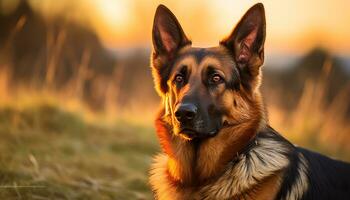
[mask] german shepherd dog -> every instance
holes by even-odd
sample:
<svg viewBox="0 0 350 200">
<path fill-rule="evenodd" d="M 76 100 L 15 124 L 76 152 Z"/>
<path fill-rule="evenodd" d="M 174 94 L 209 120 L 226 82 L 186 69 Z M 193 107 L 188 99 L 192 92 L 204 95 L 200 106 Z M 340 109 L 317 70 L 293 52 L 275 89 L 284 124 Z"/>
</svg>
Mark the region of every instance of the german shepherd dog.
<svg viewBox="0 0 350 200">
<path fill-rule="evenodd" d="M 229 36 L 222 40 L 217 47 L 199 48 L 192 47 L 191 42 L 185 34 L 174 14 L 162 4 L 156 9 L 153 28 L 153 43 L 154 49 L 151 56 L 152 71 L 156 89 L 162 99 L 162 105 L 156 119 L 156 131 L 163 152 L 155 158 L 150 173 L 150 182 L 156 199 L 162 200 L 257 199 L 286 199 L 290 200 L 303 199 L 350 199 L 350 165 L 293 145 L 268 125 L 267 116 L 259 89 L 261 78 L 261 67 L 264 61 L 265 21 L 265 13 L 263 5 L 259 3 L 250 8 L 242 18 Z"/>
</svg>

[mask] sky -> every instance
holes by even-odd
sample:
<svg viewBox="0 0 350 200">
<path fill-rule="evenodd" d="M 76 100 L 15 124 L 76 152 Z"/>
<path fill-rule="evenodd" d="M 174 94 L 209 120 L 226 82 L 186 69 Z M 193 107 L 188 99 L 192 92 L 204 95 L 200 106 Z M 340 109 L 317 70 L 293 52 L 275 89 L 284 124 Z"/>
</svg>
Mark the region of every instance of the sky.
<svg viewBox="0 0 350 200">
<path fill-rule="evenodd" d="M 261 2 L 265 5 L 267 24 L 267 36 L 265 48 L 267 51 L 276 52 L 300 54 L 304 53 L 316 46 L 324 47 L 335 53 L 350 55 L 350 0 L 264 0 L 260 1 L 250 0 L 147 0 L 62 0 L 29 0 L 35 9 L 49 17 L 60 15 L 70 18 L 95 30 L 105 45 L 111 48 L 151 47 L 151 32 L 154 13 L 157 6 L 161 3 L 167 6 L 176 15 L 186 34 L 192 39 L 194 46 L 215 46 L 221 38 L 229 34 L 246 10 L 257 2 Z M 6 0 L 13 3 L 19 0 Z"/>
</svg>

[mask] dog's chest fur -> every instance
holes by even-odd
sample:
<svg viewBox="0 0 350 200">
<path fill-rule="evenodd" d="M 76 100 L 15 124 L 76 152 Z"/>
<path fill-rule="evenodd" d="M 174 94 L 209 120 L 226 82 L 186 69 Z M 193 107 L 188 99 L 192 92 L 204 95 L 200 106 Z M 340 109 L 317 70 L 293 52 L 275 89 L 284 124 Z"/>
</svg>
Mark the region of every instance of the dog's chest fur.
<svg viewBox="0 0 350 200">
<path fill-rule="evenodd" d="M 233 155 L 233 161 L 229 163 L 223 173 L 218 178 L 213 178 L 208 183 L 193 187 L 185 187 L 180 185 L 174 184 L 169 176 L 167 165 L 168 160 L 167 155 L 161 154 L 157 156 L 152 167 L 150 181 L 156 196 L 159 200 L 166 199 L 199 199 L 203 200 L 218 199 L 274 199 L 278 192 L 281 184 L 282 176 L 283 172 L 289 164 L 289 155 L 294 147 L 289 143 L 281 142 L 280 136 L 272 132 L 264 132 L 259 134 L 252 145 L 246 152 L 241 153 L 238 157 Z M 296 199 L 302 195 L 308 187 L 301 183 L 293 187 L 290 194 L 286 194 L 284 199 Z M 301 166 L 301 169 L 297 175 L 302 179 L 305 178 L 306 169 Z M 299 156 L 302 157 L 301 153 Z"/>
</svg>

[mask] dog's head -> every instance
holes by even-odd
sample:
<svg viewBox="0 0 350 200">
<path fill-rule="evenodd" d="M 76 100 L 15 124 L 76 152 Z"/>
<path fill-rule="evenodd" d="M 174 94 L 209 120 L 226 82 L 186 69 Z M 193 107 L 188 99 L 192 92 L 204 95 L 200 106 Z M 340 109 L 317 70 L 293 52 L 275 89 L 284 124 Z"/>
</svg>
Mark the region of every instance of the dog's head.
<svg viewBox="0 0 350 200">
<path fill-rule="evenodd" d="M 158 7 L 155 15 L 153 27 L 153 51 L 151 59 L 153 74 L 157 91 L 163 99 L 164 107 L 164 117 L 170 124 L 174 134 L 181 136 L 186 139 L 201 138 L 214 136 L 222 129 L 242 123 L 256 118 L 261 115 L 257 108 L 257 103 L 260 96 L 258 90 L 260 83 L 260 67 L 264 62 L 265 20 L 264 8 L 262 4 L 256 4 L 245 14 L 229 36 L 221 41 L 217 47 L 205 48 L 193 48 L 191 42 L 185 34 L 178 21 L 169 9 L 162 5 Z"/>
</svg>

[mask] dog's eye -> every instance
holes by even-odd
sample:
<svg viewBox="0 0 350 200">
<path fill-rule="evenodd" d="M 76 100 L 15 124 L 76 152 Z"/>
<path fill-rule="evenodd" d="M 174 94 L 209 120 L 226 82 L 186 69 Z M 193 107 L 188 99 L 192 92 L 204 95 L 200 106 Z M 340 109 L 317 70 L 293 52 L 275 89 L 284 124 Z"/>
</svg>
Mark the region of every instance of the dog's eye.
<svg viewBox="0 0 350 200">
<path fill-rule="evenodd" d="M 176 74 L 174 81 L 177 83 L 183 83 L 184 79 L 183 75 L 179 74 L 177 76 Z"/>
<path fill-rule="evenodd" d="M 210 82 L 214 84 L 218 84 L 223 82 L 223 80 L 221 76 L 217 74 L 215 74 L 211 77 Z"/>
</svg>

